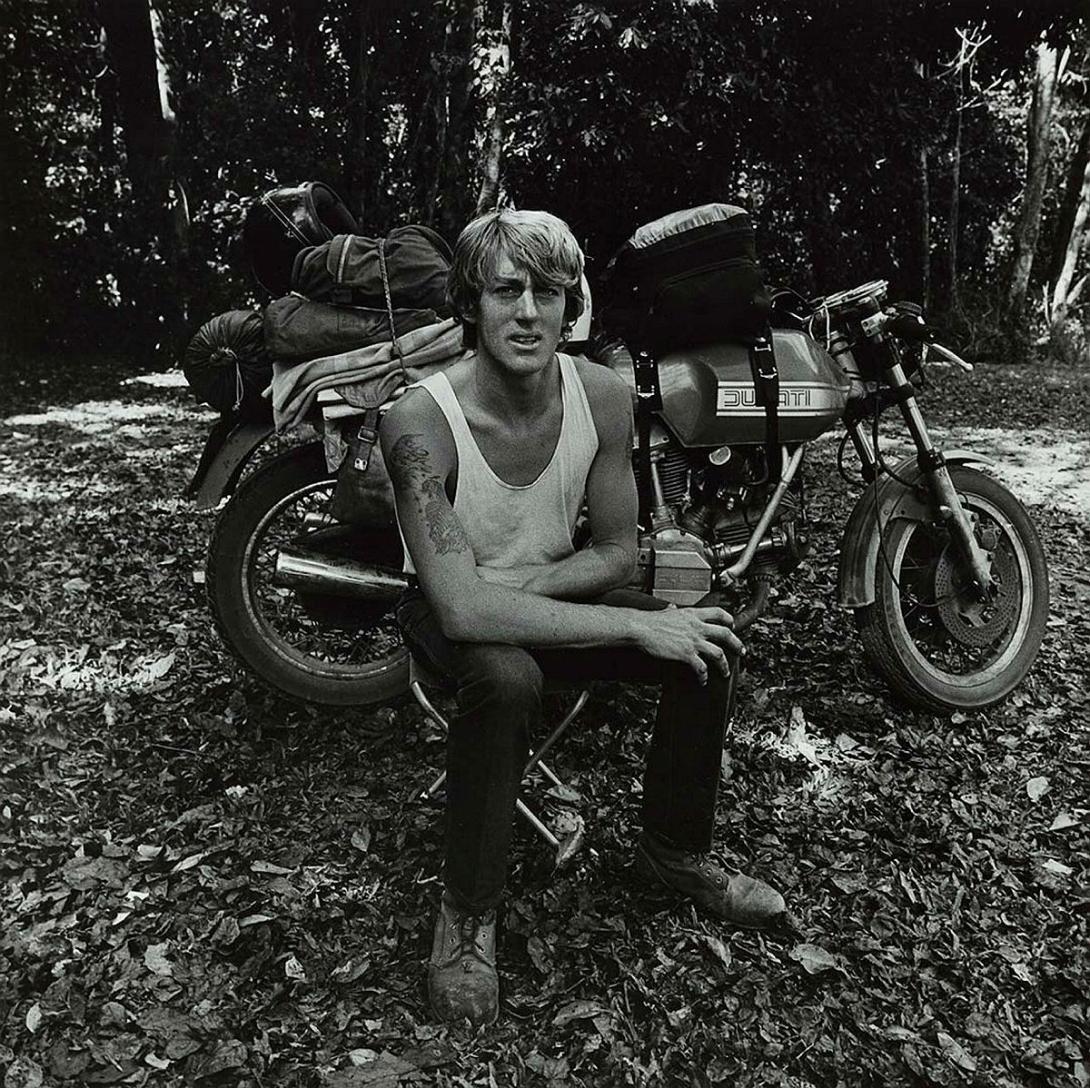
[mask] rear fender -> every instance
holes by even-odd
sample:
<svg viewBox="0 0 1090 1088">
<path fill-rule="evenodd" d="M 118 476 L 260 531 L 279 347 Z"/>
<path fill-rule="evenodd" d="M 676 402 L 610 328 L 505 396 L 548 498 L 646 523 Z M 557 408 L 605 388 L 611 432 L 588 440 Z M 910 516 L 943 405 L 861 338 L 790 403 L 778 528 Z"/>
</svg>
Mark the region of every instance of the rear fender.
<svg viewBox="0 0 1090 1088">
<path fill-rule="evenodd" d="M 202 511 L 215 508 L 222 499 L 233 492 L 243 468 L 256 449 L 273 434 L 275 429 L 272 421 L 234 421 L 222 418 L 210 432 L 196 472 L 186 491 L 186 496 L 196 500 L 197 509 Z"/>
<path fill-rule="evenodd" d="M 884 526 L 897 519 L 930 520 L 935 515 L 929 496 L 921 496 L 915 487 L 907 487 L 889 474 L 880 479 L 877 489 L 869 484 L 857 501 L 843 532 L 840 550 L 838 584 L 838 604 L 842 607 L 855 609 L 871 604 L 875 598 L 875 576 L 879 553 L 878 516 Z M 994 464 L 991 458 L 962 449 L 943 451 L 947 465 L 966 464 Z M 896 464 L 894 473 L 909 484 L 916 484 L 922 475 L 914 457 L 909 457 Z"/>
</svg>

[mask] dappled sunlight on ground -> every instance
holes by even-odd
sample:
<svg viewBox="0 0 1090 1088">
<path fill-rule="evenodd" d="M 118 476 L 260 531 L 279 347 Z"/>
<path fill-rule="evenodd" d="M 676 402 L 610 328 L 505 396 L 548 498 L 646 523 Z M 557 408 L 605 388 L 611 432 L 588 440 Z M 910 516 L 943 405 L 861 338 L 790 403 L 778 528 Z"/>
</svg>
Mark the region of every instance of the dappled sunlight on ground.
<svg viewBox="0 0 1090 1088">
<path fill-rule="evenodd" d="M 91 435 L 108 434 L 138 439 L 145 435 L 146 427 L 141 425 L 141 421 L 158 424 L 168 421 L 192 423 L 192 411 L 169 403 L 137 404 L 112 400 L 87 402 L 67 407 L 54 407 L 44 412 L 18 414 L 6 418 L 2 422 L 14 428 L 40 427 L 52 425 L 69 426 Z"/>
<path fill-rule="evenodd" d="M 86 644 L 78 650 L 56 648 L 35 643 L 32 638 L 4 645 L 0 652 L 0 667 L 9 671 L 8 693 L 16 696 L 23 690 L 59 690 L 92 692 L 101 694 L 145 692 L 156 689 L 176 663 L 174 652 L 131 653 L 121 657 L 111 648 L 90 656 Z"/>
<path fill-rule="evenodd" d="M 187 382 L 183 373 L 179 369 L 166 372 L 155 372 L 131 377 L 121 382 L 122 386 L 142 385 L 154 388 L 176 388 L 183 389 L 187 387 Z"/>
</svg>

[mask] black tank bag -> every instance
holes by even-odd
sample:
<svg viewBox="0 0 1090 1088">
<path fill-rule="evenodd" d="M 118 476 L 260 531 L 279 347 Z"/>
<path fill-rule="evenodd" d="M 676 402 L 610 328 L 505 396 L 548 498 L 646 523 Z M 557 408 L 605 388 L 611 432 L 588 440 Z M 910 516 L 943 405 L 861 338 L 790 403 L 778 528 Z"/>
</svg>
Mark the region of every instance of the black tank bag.
<svg viewBox="0 0 1090 1088">
<path fill-rule="evenodd" d="M 748 341 L 756 395 L 766 415 L 766 454 L 771 478 L 779 476 L 778 417 L 779 385 L 769 326 L 770 298 L 757 257 L 753 226 L 746 210 L 735 206 L 716 203 L 676 212 L 641 226 L 613 257 L 606 270 L 606 300 L 601 319 L 607 332 L 624 340 L 635 358 L 651 356 L 643 361 L 645 395 L 638 396 L 639 465 L 644 481 L 649 478 L 648 438 L 651 414 L 660 404 L 657 376 L 646 373 L 655 358 L 667 352 L 728 340 Z"/>
</svg>

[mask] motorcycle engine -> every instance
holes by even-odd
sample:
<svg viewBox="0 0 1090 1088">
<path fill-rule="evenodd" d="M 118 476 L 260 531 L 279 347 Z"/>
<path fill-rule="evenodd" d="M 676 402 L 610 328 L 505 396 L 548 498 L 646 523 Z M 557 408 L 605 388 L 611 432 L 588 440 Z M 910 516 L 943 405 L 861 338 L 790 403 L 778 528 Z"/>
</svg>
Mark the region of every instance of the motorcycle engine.
<svg viewBox="0 0 1090 1088">
<path fill-rule="evenodd" d="M 652 504 L 650 528 L 640 535 L 640 580 L 655 596 L 683 606 L 695 604 L 712 590 L 719 574 L 741 554 L 749 540 L 772 491 L 761 447 L 746 445 L 708 450 L 686 450 L 666 433 L 654 447 L 652 455 Z M 794 525 L 800 508 L 797 494 L 790 490 L 784 496 L 749 571 L 754 574 L 785 570 L 798 564 L 801 553 Z"/>
</svg>

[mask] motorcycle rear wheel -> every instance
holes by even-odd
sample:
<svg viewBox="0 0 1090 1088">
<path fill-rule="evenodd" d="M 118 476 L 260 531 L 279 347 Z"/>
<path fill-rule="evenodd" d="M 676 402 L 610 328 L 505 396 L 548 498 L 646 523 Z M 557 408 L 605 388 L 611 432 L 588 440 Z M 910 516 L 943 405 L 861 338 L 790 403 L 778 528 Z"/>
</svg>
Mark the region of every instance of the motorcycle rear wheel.
<svg viewBox="0 0 1090 1088">
<path fill-rule="evenodd" d="M 306 513 L 325 513 L 335 482 L 327 469 L 321 443 L 313 443 L 280 453 L 243 483 L 218 515 L 209 550 L 205 577 L 209 601 L 221 637 L 238 659 L 267 683 L 292 698 L 330 707 L 371 706 L 390 702 L 408 692 L 408 656 L 400 637 L 391 607 L 297 593 L 274 584 L 271 576 L 277 550 L 286 543 L 299 544 L 312 535 L 302 522 Z M 400 565 L 402 551 L 396 529 L 347 530 L 341 547 L 349 547 L 354 557 L 390 566 Z"/>
<path fill-rule="evenodd" d="M 1032 520 L 1017 499 L 994 479 L 972 468 L 956 466 L 949 470 L 955 487 L 973 521 L 978 542 L 991 557 L 991 573 L 996 582 L 996 595 L 984 604 L 973 597 L 959 552 L 946 530 L 924 522 L 899 519 L 882 528 L 875 577 L 875 602 L 855 610 L 856 621 L 867 656 L 896 694 L 912 706 L 933 713 L 984 709 L 1003 701 L 1023 679 L 1036 658 L 1045 633 L 1049 603 L 1048 573 L 1044 552 Z"/>
</svg>

